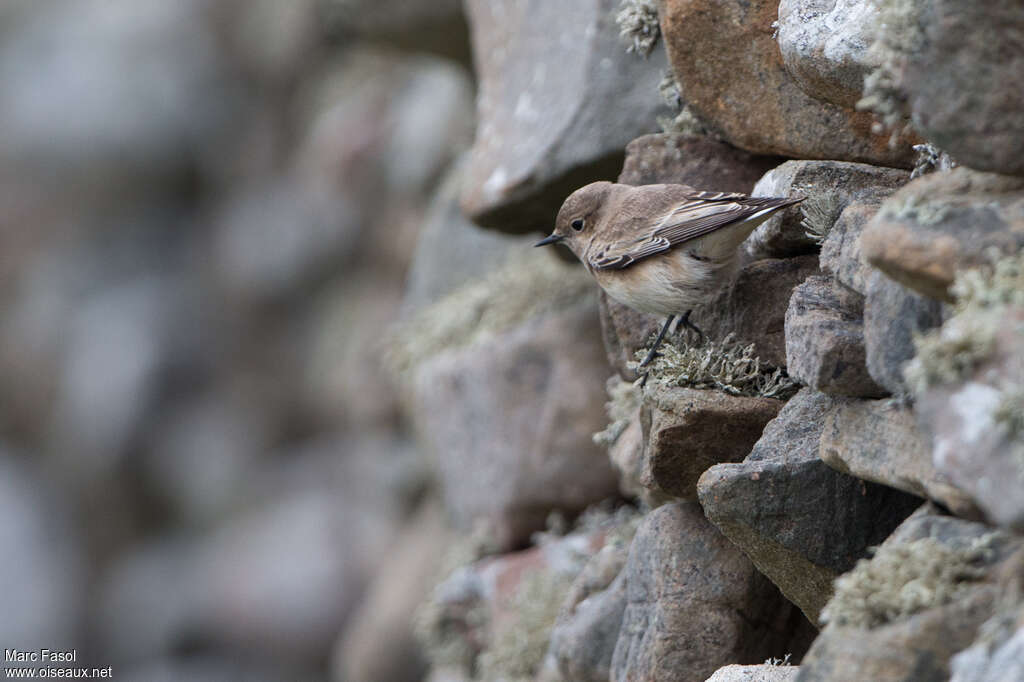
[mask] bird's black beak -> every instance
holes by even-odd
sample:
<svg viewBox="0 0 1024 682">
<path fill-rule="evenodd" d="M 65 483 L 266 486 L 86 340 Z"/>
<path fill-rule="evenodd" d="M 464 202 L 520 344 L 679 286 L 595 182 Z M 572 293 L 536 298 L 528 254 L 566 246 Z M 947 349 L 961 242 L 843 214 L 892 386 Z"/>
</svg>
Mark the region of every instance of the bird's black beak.
<svg viewBox="0 0 1024 682">
<path fill-rule="evenodd" d="M 538 247 L 547 245 L 555 243 L 562 241 L 565 237 L 561 235 L 553 234 L 545 238 L 534 244 L 534 247 Z"/>
</svg>

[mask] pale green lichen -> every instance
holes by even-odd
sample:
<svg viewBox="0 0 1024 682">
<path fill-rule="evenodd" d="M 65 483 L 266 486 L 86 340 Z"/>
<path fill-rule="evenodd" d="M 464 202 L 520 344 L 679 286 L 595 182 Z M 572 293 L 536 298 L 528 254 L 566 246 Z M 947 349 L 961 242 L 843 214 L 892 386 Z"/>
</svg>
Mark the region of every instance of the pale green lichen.
<svg viewBox="0 0 1024 682">
<path fill-rule="evenodd" d="M 472 632 L 485 633 L 489 623 L 489 613 L 482 598 L 468 599 L 459 609 L 432 596 L 417 608 L 412 620 L 414 634 L 428 660 L 435 668 L 452 667 L 467 675 L 471 675 L 479 652 Z"/>
<path fill-rule="evenodd" d="M 915 337 L 916 356 L 904 367 L 904 377 L 908 386 L 916 396 L 932 387 L 955 383 L 964 379 L 980 365 L 991 353 L 995 343 L 995 336 L 1008 306 L 1024 306 L 1024 252 L 1001 258 L 998 252 L 993 250 L 987 255 L 991 265 L 968 269 L 958 273 L 950 290 L 955 299 L 954 315 L 940 327 Z"/>
<path fill-rule="evenodd" d="M 959 165 L 948 153 L 936 147 L 931 142 L 912 146 L 917 155 L 911 175 L 911 179 L 935 172 L 945 172 Z"/>
<path fill-rule="evenodd" d="M 920 395 L 934 386 L 953 384 L 968 377 L 992 351 L 998 320 L 991 315 L 972 314 L 950 319 L 939 329 L 915 336 L 914 341 L 916 355 L 904 368 L 904 379 L 913 394 Z"/>
<path fill-rule="evenodd" d="M 822 193 L 812 194 L 800 205 L 802 218 L 801 225 L 805 230 L 805 234 L 817 244 L 822 245 L 838 218 L 843 206 L 836 194 L 826 192 Z"/>
<path fill-rule="evenodd" d="M 746 345 L 737 342 L 734 334 L 730 334 L 720 341 L 707 341 L 701 345 L 687 345 L 681 348 L 672 342 L 663 343 L 660 349 L 661 356 L 654 360 L 648 368 L 648 384 L 656 384 L 701 389 L 721 390 L 733 395 L 754 396 L 787 399 L 797 392 L 799 387 L 782 369 L 764 365 L 755 354 L 754 344 Z M 646 355 L 647 349 L 640 349 L 636 355 L 638 361 Z M 631 362 L 630 369 L 637 369 L 640 362 Z"/>
<path fill-rule="evenodd" d="M 484 279 L 469 283 L 395 328 L 386 343 L 385 360 L 391 370 L 400 375 L 414 367 L 421 361 L 445 349 L 480 344 L 528 319 L 551 311 L 564 310 L 596 294 L 593 282 L 583 269 L 560 261 L 555 254 L 528 252 L 514 254 L 503 267 L 497 269 Z"/>
<path fill-rule="evenodd" d="M 1015 385 L 1003 390 L 998 405 L 993 413 L 993 419 L 996 425 L 1004 429 L 1008 437 L 1012 439 L 1019 439 L 1024 438 L 1024 386 Z"/>
<path fill-rule="evenodd" d="M 866 57 L 877 66 L 865 77 L 862 99 L 857 102 L 856 109 L 872 111 L 878 119 L 873 129 L 877 133 L 891 131 L 890 144 L 895 145 L 897 138 L 910 128 L 906 95 L 902 87 L 902 71 L 901 62 L 905 55 L 919 50 L 923 44 L 922 5 L 915 0 L 873 0 L 875 20 L 873 40 Z"/>
<path fill-rule="evenodd" d="M 1011 306 L 1024 306 L 1024 252 L 1002 257 L 998 249 L 990 249 L 986 256 L 992 265 L 966 270 L 958 274 L 950 290 L 956 299 L 958 312 L 984 310 L 993 310 Z"/>
<path fill-rule="evenodd" d="M 940 199 L 936 197 L 910 194 L 901 201 L 888 201 L 884 203 L 880 213 L 883 219 L 898 221 L 912 221 L 922 225 L 934 225 L 940 223 L 950 215 L 951 207 L 950 202 L 955 201 L 955 198 Z"/>
<path fill-rule="evenodd" d="M 563 600 L 576 575 L 562 572 L 542 570 L 532 570 L 523 574 L 515 591 L 504 608 L 512 617 L 502 619 L 493 632 L 490 643 L 477 659 L 478 670 L 476 678 L 482 680 L 506 680 L 507 682 L 533 680 L 539 670 L 548 648 L 551 632 L 554 626 Z"/>
<path fill-rule="evenodd" d="M 617 376 L 612 376 L 607 383 L 607 391 L 610 399 L 605 405 L 609 423 L 605 429 L 592 435 L 594 443 L 608 448 L 614 444 L 639 410 L 641 402 L 641 394 L 639 389 L 634 383 L 625 381 Z"/>
<path fill-rule="evenodd" d="M 656 0 L 623 0 L 615 19 L 620 31 L 620 37 L 628 42 L 627 51 L 647 58 L 660 37 L 660 28 Z"/>
<path fill-rule="evenodd" d="M 821 622 L 825 624 L 870 629 L 908 617 L 925 610 L 951 602 L 960 596 L 985 575 L 983 563 L 990 555 L 990 545 L 996 534 L 990 533 L 975 540 L 965 547 L 951 547 L 929 537 L 901 544 L 883 545 L 875 549 L 873 558 L 860 560 L 852 570 L 836 579 L 836 592 L 821 613 Z"/>
<path fill-rule="evenodd" d="M 777 666 L 788 666 L 792 665 L 791 660 L 792 653 L 786 653 L 783 658 L 771 657 L 764 661 L 764 665 Z"/>
<path fill-rule="evenodd" d="M 657 121 L 664 133 L 674 133 L 698 136 L 709 136 L 714 137 L 710 129 L 686 104 L 680 87 L 671 69 L 665 71 L 659 86 L 659 94 L 664 102 L 674 114 L 670 116 L 658 116 Z"/>
</svg>

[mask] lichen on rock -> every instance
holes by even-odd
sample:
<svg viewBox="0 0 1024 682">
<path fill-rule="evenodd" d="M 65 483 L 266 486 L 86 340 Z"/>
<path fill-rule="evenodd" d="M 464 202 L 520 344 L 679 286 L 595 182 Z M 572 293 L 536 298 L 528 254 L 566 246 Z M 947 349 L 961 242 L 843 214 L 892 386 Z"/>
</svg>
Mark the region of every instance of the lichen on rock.
<svg viewBox="0 0 1024 682">
<path fill-rule="evenodd" d="M 806 235 L 819 245 L 823 244 L 829 232 L 845 206 L 834 193 L 827 192 L 810 195 L 801 205 L 801 224 L 804 228 Z"/>
<path fill-rule="evenodd" d="M 901 544 L 876 547 L 873 558 L 860 560 L 854 569 L 836 580 L 836 592 L 821 613 L 821 623 L 870 629 L 911 616 L 919 612 L 951 602 L 984 576 L 986 570 L 980 565 L 988 555 L 990 543 L 997 533 L 990 533 L 978 538 L 965 548 L 952 548 L 929 536 Z"/>
<path fill-rule="evenodd" d="M 744 346 L 736 341 L 731 333 L 720 341 L 706 340 L 702 345 L 686 345 L 681 347 L 671 342 L 664 342 L 660 349 L 660 356 L 649 365 L 649 383 L 667 386 L 676 386 L 699 389 L 718 389 L 733 395 L 788 399 L 800 388 L 782 369 L 765 365 L 754 353 L 754 344 Z M 636 369 L 648 350 L 642 349 L 636 353 L 637 362 L 630 363 L 630 369 Z"/>
<path fill-rule="evenodd" d="M 606 404 L 606 409 L 609 419 L 607 428 L 594 434 L 594 443 L 608 447 L 615 443 L 640 408 L 641 396 L 637 386 L 633 383 L 622 380 L 617 375 L 609 378 L 607 388 L 610 400 Z"/>
<path fill-rule="evenodd" d="M 478 668 L 476 678 L 482 680 L 505 680 L 509 682 L 533 680 L 540 667 L 548 648 L 550 635 L 557 619 L 562 602 L 572 583 L 575 574 L 550 571 L 532 570 L 523 575 L 516 590 L 505 607 L 516 617 L 496 627 L 488 647 L 477 659 Z"/>
<path fill-rule="evenodd" d="M 898 138 L 913 127 L 908 118 L 906 96 L 902 88 L 899 62 L 903 54 L 919 49 L 924 39 L 924 30 L 921 24 L 921 4 L 913 0 L 872 0 L 876 11 L 876 20 L 874 40 L 868 51 L 868 56 L 878 66 L 865 77 L 863 96 L 857 103 L 857 109 L 871 111 L 878 119 L 874 126 L 875 132 L 891 131 L 890 144 L 894 145 Z"/>
<path fill-rule="evenodd" d="M 652 51 L 660 36 L 660 29 L 656 2 L 652 0 L 623 0 L 615 19 L 620 31 L 620 36 L 628 41 L 627 52 L 635 53 L 646 58 Z"/>
<path fill-rule="evenodd" d="M 908 386 L 916 396 L 934 386 L 954 383 L 964 378 L 990 355 L 1004 310 L 1008 307 L 1024 305 L 1024 252 L 998 259 L 998 251 L 988 254 L 993 265 L 969 269 L 958 273 L 950 290 L 955 298 L 955 314 L 940 327 L 915 338 L 916 355 L 903 370 Z"/>
<path fill-rule="evenodd" d="M 390 335 L 385 353 L 387 364 L 397 374 L 402 374 L 423 360 L 447 348 L 469 346 L 482 342 L 534 316 L 566 308 L 595 293 L 592 280 L 582 269 L 565 263 L 552 254 L 538 254 L 532 251 L 511 256 L 505 265 L 483 279 L 469 283 L 397 326 Z"/>
</svg>

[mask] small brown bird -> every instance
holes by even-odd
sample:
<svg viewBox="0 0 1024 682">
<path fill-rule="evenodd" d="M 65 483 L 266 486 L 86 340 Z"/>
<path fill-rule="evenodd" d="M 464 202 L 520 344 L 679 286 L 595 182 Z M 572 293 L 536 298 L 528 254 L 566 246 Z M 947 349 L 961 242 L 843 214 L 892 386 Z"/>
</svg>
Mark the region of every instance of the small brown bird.
<svg viewBox="0 0 1024 682">
<path fill-rule="evenodd" d="M 680 324 L 704 335 L 688 318 L 693 308 L 711 299 L 721 288 L 729 284 L 738 267 L 738 248 L 748 235 L 774 212 L 803 200 L 803 198 L 760 198 L 738 193 L 700 191 L 686 185 L 662 184 L 635 186 L 596 181 L 570 194 L 558 213 L 553 233 L 534 246 L 564 242 L 611 297 L 639 311 L 668 316 L 654 344 L 640 366 L 645 368 L 657 355 L 656 351 L 676 316 L 680 316 Z"/>
</svg>

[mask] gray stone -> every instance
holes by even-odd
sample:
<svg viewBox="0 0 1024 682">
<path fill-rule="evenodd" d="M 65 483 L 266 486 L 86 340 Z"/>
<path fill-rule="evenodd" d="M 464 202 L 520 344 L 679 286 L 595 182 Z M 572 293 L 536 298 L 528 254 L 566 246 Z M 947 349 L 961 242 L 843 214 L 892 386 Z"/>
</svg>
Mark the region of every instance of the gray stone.
<svg viewBox="0 0 1024 682">
<path fill-rule="evenodd" d="M 874 269 L 862 260 L 861 253 L 860 237 L 864 228 L 879 209 L 878 203 L 854 201 L 847 205 L 842 211 L 822 243 L 819 261 L 822 272 L 833 277 L 837 283 L 862 295 L 866 295 L 868 278 Z"/>
<path fill-rule="evenodd" d="M 396 0 L 331 0 L 326 4 L 331 30 L 342 41 L 361 40 L 391 44 L 406 50 L 431 52 L 469 64 L 471 60 L 468 27 L 460 0 L 422 0 L 418 1 Z"/>
<path fill-rule="evenodd" d="M 607 425 L 603 406 L 608 368 L 600 341 L 596 306 L 589 275 L 552 257 L 529 252 L 530 260 L 511 264 L 480 285 L 483 289 L 469 291 L 471 299 L 450 297 L 421 314 L 422 329 L 411 328 L 400 334 L 419 358 L 411 361 L 406 373 L 412 416 L 420 442 L 435 461 L 446 504 L 457 526 L 468 529 L 478 518 L 490 525 L 499 547 L 512 548 L 525 542 L 533 531 L 543 529 L 549 512 L 556 508 L 572 513 L 616 493 L 616 476 L 604 451 L 591 437 Z"/>
<path fill-rule="evenodd" d="M 859 243 L 863 259 L 900 283 L 926 296 L 949 302 L 953 301 L 949 289 L 958 270 L 988 263 L 991 249 L 1008 255 L 1024 248 L 1024 179 L 977 172 L 961 166 L 948 172 L 932 173 L 916 179 L 888 198 L 864 230 Z"/>
<path fill-rule="evenodd" d="M 711 301 L 693 310 L 690 318 L 710 339 L 719 341 L 731 333 L 735 335 L 735 340 L 743 344 L 754 344 L 757 355 L 763 363 L 775 367 L 785 366 L 786 358 L 784 322 L 786 311 L 793 289 L 808 276 L 817 272 L 817 258 L 811 255 L 796 258 L 759 260 L 749 263 L 741 269 L 732 287 L 723 290 Z M 650 337 L 659 330 L 664 320 L 651 315 L 637 312 L 601 294 L 601 326 L 609 361 L 624 379 L 636 378 L 626 363 L 635 359 L 636 351 L 649 345 Z"/>
<path fill-rule="evenodd" d="M 913 153 L 907 141 L 890 148 L 887 137 L 871 133 L 871 115 L 817 100 L 807 95 L 785 69 L 771 26 L 780 17 L 776 0 L 732 0 L 710 6 L 700 0 L 668 0 L 660 5 L 660 23 L 671 65 L 687 103 L 695 115 L 732 144 L 756 153 L 775 154 L 799 158 L 834 159 L 875 163 L 890 166 L 909 166 Z"/>
<path fill-rule="evenodd" d="M 1024 8 L 1013 0 L 966 6 L 955 0 L 918 0 L 914 2 L 886 4 L 879 16 L 880 55 L 885 65 L 879 81 L 882 106 L 910 116 L 916 129 L 931 142 L 950 153 L 959 162 L 979 170 L 1024 175 L 1024 90 L 1021 86 L 1024 61 L 1019 38 L 1024 22 Z"/>
<path fill-rule="evenodd" d="M 558 662 L 558 672 L 566 682 L 606 682 L 609 678 L 613 653 L 620 630 L 627 602 L 624 572 L 606 589 L 590 597 L 578 604 L 564 622 L 560 619 L 552 633 L 551 650 Z"/>
<path fill-rule="evenodd" d="M 802 661 L 798 682 L 881 680 L 913 682 L 949 680 L 949 658 L 972 642 L 981 624 L 994 612 L 1003 586 L 992 584 L 1001 567 L 1021 545 L 1019 539 L 989 535 L 990 527 L 924 511 L 908 518 L 881 547 L 870 565 L 891 567 L 892 575 L 884 573 L 885 568 L 875 568 L 871 574 L 864 573 L 870 566 L 860 566 L 837 590 L 873 591 L 870 601 L 857 597 L 847 600 L 846 607 L 855 611 L 832 614 L 856 619 L 860 611 L 866 609 L 885 614 L 883 621 L 865 628 L 847 619 L 829 623 Z M 963 568 L 944 572 L 941 568 L 962 562 Z M 890 551 L 895 553 L 881 565 L 879 560 Z M 978 543 L 984 543 L 985 550 L 976 550 Z"/>
<path fill-rule="evenodd" d="M 423 307 L 439 300 L 468 281 L 484 277 L 491 271 L 504 265 L 511 252 L 530 246 L 536 239 L 511 237 L 492 231 L 480 229 L 465 218 L 458 205 L 458 191 L 465 178 L 466 159 L 462 159 L 449 173 L 434 195 L 417 239 L 416 247 L 406 281 L 406 291 L 402 306 L 403 315 L 409 315 Z"/>
<path fill-rule="evenodd" d="M 874 270 L 867 279 L 864 309 L 864 335 L 868 370 L 874 381 L 891 393 L 898 395 L 906 394 L 907 390 L 903 375 L 903 367 L 915 355 L 914 336 L 942 324 L 943 306 L 939 301 L 924 297 L 910 291 L 880 272 Z"/>
<path fill-rule="evenodd" d="M 472 221 L 509 232 L 549 231 L 560 204 L 568 194 L 588 182 L 613 177 L 622 163 L 622 149 L 634 137 L 657 130 L 656 116 L 663 108 L 656 93 L 666 63 L 660 51 L 645 61 L 625 52 L 612 18 L 616 0 L 573 0 L 570 4 L 531 0 L 512 4 L 470 0 L 466 5 L 479 84 L 477 133 L 461 203 Z"/>
<path fill-rule="evenodd" d="M 909 179 L 909 173 L 898 169 L 837 161 L 786 161 L 768 173 L 755 185 L 753 196 L 777 197 L 782 196 L 807 196 L 807 201 L 777 213 L 758 227 L 744 244 L 747 253 L 754 258 L 785 257 L 817 250 L 817 238 L 808 234 L 808 227 L 803 224 L 812 203 L 818 204 L 818 212 L 825 214 L 818 222 L 826 222 L 816 228 L 824 234 L 838 218 L 844 208 L 854 202 L 867 202 L 878 203 Z"/>
<path fill-rule="evenodd" d="M 619 633 L 627 599 L 624 567 L 627 559 L 632 533 L 638 520 L 628 521 L 629 532 L 615 531 L 624 537 L 607 538 L 604 546 L 588 561 L 574 581 L 562 606 L 552 634 L 547 658 L 554 662 L 552 669 L 553 676 L 565 682 L 605 682 L 609 679 L 612 656 Z"/>
<path fill-rule="evenodd" d="M 738 462 L 747 456 L 767 423 L 777 415 L 784 403 L 771 398 L 736 396 L 720 391 L 670 387 L 653 384 L 645 388 L 641 419 L 644 445 L 638 482 L 655 493 L 695 501 L 697 480 L 710 466 L 724 462 Z"/>
<path fill-rule="evenodd" d="M 457 568 L 439 584 L 417 614 L 417 632 L 435 668 L 464 674 L 471 679 L 544 679 L 559 666 L 555 655 L 562 649 L 550 647 L 551 635 L 561 615 L 572 621 L 572 605 L 584 601 L 592 589 L 595 595 L 613 578 L 601 571 L 583 572 L 587 567 L 603 564 L 602 560 L 621 554 L 621 549 L 604 553 L 605 542 L 612 542 L 620 519 L 612 515 L 587 528 L 582 528 L 564 536 L 538 535 L 539 544 L 524 550 L 483 558 Z M 580 659 L 579 664 L 585 669 L 589 663 Z M 588 652 L 575 649 L 572 654 L 584 654 Z M 613 560 L 611 569 L 622 560 Z"/>
<path fill-rule="evenodd" d="M 103 573 L 98 584 L 98 605 L 94 612 L 92 626 L 100 644 L 114 662 L 121 664 L 157 659 L 172 654 L 180 643 L 199 636 L 203 626 L 202 592 L 197 588 L 196 559 L 201 544 L 196 538 L 183 535 L 179 537 L 161 537 L 132 548 L 118 556 Z"/>
<path fill-rule="evenodd" d="M 878 397 L 886 394 L 871 378 L 867 371 L 863 332 L 862 299 L 858 294 L 844 291 L 828 277 L 812 276 L 794 289 L 786 315 L 785 333 L 787 354 L 787 369 L 790 376 L 805 385 L 824 393 L 858 397 Z"/>
<path fill-rule="evenodd" d="M 721 668 L 705 681 L 708 682 L 794 682 L 799 671 L 799 667 L 790 665 L 772 665 L 768 664 L 756 665 L 741 665 L 733 664 Z"/>
<path fill-rule="evenodd" d="M 1024 436 L 1019 427 L 1024 401 L 1024 367 L 1020 362 L 1024 349 L 1024 306 L 1002 308 L 993 324 L 991 347 L 986 355 L 978 360 L 956 382 L 933 385 L 917 396 L 915 409 L 920 425 L 932 444 L 932 456 L 936 469 L 954 485 L 968 494 L 992 522 L 1018 530 L 1024 530 L 1024 497 L 1020 492 L 1024 483 Z M 949 321 L 947 325 L 963 321 L 958 317 Z"/>
<path fill-rule="evenodd" d="M 782 0 L 779 4 L 778 31 L 778 43 L 786 70 L 804 92 L 816 99 L 852 109 L 861 97 L 865 77 L 876 64 L 867 51 L 873 39 L 875 10 L 872 6 L 858 0 Z"/>
<path fill-rule="evenodd" d="M 778 157 L 755 155 L 707 137 L 673 133 L 644 135 L 626 145 L 626 155 L 622 170 L 617 181 L 622 184 L 637 185 L 666 183 L 688 185 L 698 189 L 732 192 L 750 193 L 758 179 L 782 161 Z"/>
<path fill-rule="evenodd" d="M 888 401 L 852 401 L 840 401 L 827 413 L 820 443 L 820 456 L 824 462 L 841 472 L 898 489 L 939 502 L 961 517 L 978 518 L 979 512 L 966 494 L 951 484 L 950 480 L 934 468 L 929 441 L 917 428 L 914 415 L 908 408 L 890 405 Z"/>
<path fill-rule="evenodd" d="M 375 682 L 382 680 L 397 682 L 415 682 L 422 679 L 426 668 L 424 656 L 413 634 L 413 617 L 416 609 L 433 586 L 445 552 L 455 539 L 446 526 L 442 507 L 437 501 L 427 501 L 396 540 L 394 553 L 381 566 L 362 601 L 347 622 L 345 628 L 336 644 L 333 665 L 336 679 L 351 682 Z"/>
<path fill-rule="evenodd" d="M 1009 639 L 995 647 L 986 643 L 976 644 L 952 657 L 950 663 L 951 673 L 950 682 L 1015 682 L 1024 678 L 1024 628 L 1020 628 Z"/>
<path fill-rule="evenodd" d="M 41 474 L 5 447 L 0 447 L 0 542 L 11 550 L 6 561 L 0 562 L 0 582 L 5 591 L 4 603 L 5 617 L 0 620 L 0 638 L 11 648 L 37 652 L 43 648 L 69 649 L 80 641 L 81 633 L 77 630 L 84 611 L 83 597 L 86 593 L 85 564 L 79 537 L 72 529 L 70 511 Z"/>
<path fill-rule="evenodd" d="M 610 680 L 702 681 L 727 662 L 762 660 L 785 647 L 798 614 L 737 548 L 709 524 L 697 503 L 679 503 L 662 506 L 646 516 L 633 540 L 625 570 L 627 601 L 623 621 L 612 659 Z"/>
<path fill-rule="evenodd" d="M 886 487 L 865 482 L 833 470 L 818 458 L 819 443 L 826 413 L 835 403 L 834 399 L 805 388 L 788 402 L 776 418 L 767 425 L 761 438 L 743 463 L 717 465 L 709 469 L 698 482 L 698 495 L 707 517 L 748 555 L 762 573 L 766 574 L 814 623 L 831 594 L 833 578 L 847 570 L 873 545 L 885 538 L 893 528 L 921 503 L 919 499 Z"/>
</svg>

